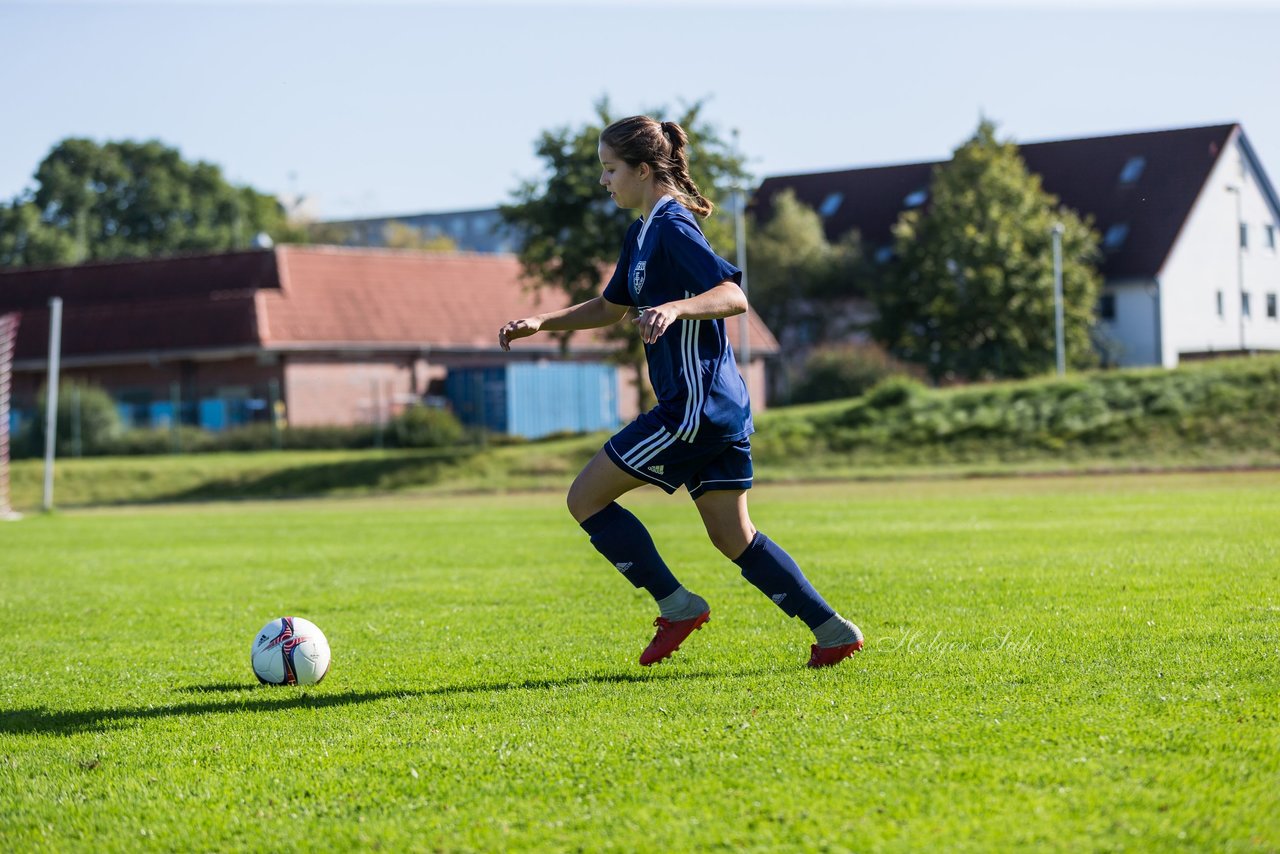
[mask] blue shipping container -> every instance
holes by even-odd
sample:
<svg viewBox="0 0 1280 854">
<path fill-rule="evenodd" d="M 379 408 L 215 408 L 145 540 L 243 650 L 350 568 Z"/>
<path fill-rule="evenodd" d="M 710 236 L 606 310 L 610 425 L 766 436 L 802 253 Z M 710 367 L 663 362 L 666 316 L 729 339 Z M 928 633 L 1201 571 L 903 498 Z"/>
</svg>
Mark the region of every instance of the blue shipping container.
<svg viewBox="0 0 1280 854">
<path fill-rule="evenodd" d="M 491 431 L 531 438 L 536 438 L 559 432 L 585 432 L 615 428 L 620 425 L 617 370 L 613 365 L 563 362 L 527 362 L 495 367 L 450 370 L 446 380 L 446 391 L 455 413 L 464 424 L 471 426 L 483 425 Z"/>
</svg>

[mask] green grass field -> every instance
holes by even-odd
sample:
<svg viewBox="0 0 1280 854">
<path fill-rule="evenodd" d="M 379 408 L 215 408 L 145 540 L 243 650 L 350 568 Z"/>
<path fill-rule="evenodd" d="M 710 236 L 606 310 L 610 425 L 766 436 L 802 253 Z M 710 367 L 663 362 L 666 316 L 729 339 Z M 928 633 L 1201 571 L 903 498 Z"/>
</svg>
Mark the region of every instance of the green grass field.
<svg viewBox="0 0 1280 854">
<path fill-rule="evenodd" d="M 0 526 L 0 850 L 485 849 L 1076 850 L 1280 851 L 1280 474 L 1244 473 L 758 487 L 752 501 L 756 524 L 794 553 L 829 600 L 864 628 L 868 649 L 833 671 L 806 671 L 808 632 L 783 616 L 710 547 L 687 500 L 643 493 L 631 500 L 683 581 L 712 601 L 713 621 L 670 660 L 648 671 L 634 664 L 656 611 L 591 549 L 554 494 L 199 505 L 69 512 Z M 325 628 L 335 653 L 331 674 L 311 689 L 257 687 L 247 661 L 253 634 L 269 618 L 292 612 Z"/>
</svg>

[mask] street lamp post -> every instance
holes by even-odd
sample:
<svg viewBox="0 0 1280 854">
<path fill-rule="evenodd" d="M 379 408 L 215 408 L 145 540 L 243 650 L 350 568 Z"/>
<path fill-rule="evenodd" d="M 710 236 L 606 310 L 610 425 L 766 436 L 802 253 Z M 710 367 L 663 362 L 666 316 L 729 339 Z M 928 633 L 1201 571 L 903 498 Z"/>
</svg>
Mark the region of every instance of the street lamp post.
<svg viewBox="0 0 1280 854">
<path fill-rule="evenodd" d="M 1055 338 L 1056 370 L 1059 377 L 1065 375 L 1065 346 L 1062 265 L 1062 236 L 1064 232 L 1064 227 L 1062 223 L 1055 223 L 1052 229 L 1053 249 L 1054 284 Z"/>
<path fill-rule="evenodd" d="M 736 266 L 741 270 L 741 288 L 745 296 L 747 292 L 747 269 L 745 239 L 745 191 L 742 185 L 742 176 L 736 171 L 734 178 Z M 750 366 L 749 309 L 740 316 L 740 338 L 739 357 L 742 369 L 750 387 Z M 740 151 L 738 141 L 739 133 L 736 128 L 732 131 L 735 155 L 740 159 Z"/>
</svg>

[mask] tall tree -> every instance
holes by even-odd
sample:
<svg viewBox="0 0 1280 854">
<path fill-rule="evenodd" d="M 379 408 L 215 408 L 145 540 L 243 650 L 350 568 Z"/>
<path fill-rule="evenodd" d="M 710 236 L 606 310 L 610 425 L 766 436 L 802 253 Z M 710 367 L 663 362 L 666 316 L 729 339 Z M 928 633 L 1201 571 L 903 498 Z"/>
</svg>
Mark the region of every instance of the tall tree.
<svg viewBox="0 0 1280 854">
<path fill-rule="evenodd" d="M 501 208 L 502 217 L 524 240 L 518 255 L 525 273 L 536 288 L 551 288 L 563 292 L 573 304 L 600 295 L 604 282 L 616 262 L 624 235 L 636 212 L 618 209 L 598 183 L 601 170 L 598 155 L 599 134 L 618 117 L 611 114 L 607 98 L 595 104 L 596 120 L 576 128 L 564 127 L 543 132 L 535 148 L 545 167 L 543 176 L 523 182 L 514 194 L 514 202 Z M 742 159 L 721 139 L 714 127 L 701 118 L 702 104 L 698 101 L 675 119 L 688 133 L 690 175 L 708 199 L 717 205 L 733 181 L 743 179 Z M 641 377 L 644 357 L 640 338 L 623 323 L 608 329 L 605 335 L 621 344 L 619 362 L 634 366 Z M 732 247 L 732 222 L 714 214 L 702 226 L 712 246 L 725 255 Z M 644 383 L 637 382 L 647 404 L 653 397 Z M 566 349 L 571 333 L 556 333 Z M 649 113 L 662 121 L 666 110 Z"/>
<path fill-rule="evenodd" d="M 1051 370 L 1055 361 L 1052 230 L 1055 223 L 1062 223 L 1065 353 L 1070 366 L 1083 367 L 1096 363 L 1090 336 L 1100 284 L 1098 238 L 1089 221 L 1060 206 L 1057 198 L 1043 190 L 1039 176 L 1029 173 L 1013 142 L 996 140 L 995 125 L 984 119 L 976 131 L 933 176 L 927 208 L 904 212 L 894 229 L 896 258 L 873 294 L 879 316 L 875 336 L 896 355 L 924 366 L 935 380 L 1030 376 Z"/>
<path fill-rule="evenodd" d="M 275 197 L 227 182 L 218 166 L 205 162 L 185 162 L 179 151 L 158 141 L 97 143 L 89 139 L 69 138 L 56 145 L 35 170 L 36 188 L 0 206 L 0 267 L 68 263 L 87 260 L 140 257 L 181 252 L 247 248 L 258 233 L 265 232 L 274 240 L 306 239 L 304 234 L 287 222 L 284 209 Z"/>
<path fill-rule="evenodd" d="M 447 235 L 438 233 L 429 235 L 421 229 L 397 220 L 393 220 L 383 225 L 383 243 L 387 248 L 404 249 L 433 252 L 453 252 L 458 250 L 456 242 Z"/>
<path fill-rule="evenodd" d="M 848 330 L 840 329 L 841 302 L 863 294 L 869 271 L 863 256 L 860 238 L 855 231 L 835 243 L 828 241 L 819 213 L 797 199 L 793 191 L 785 190 L 772 200 L 770 220 L 762 224 L 750 222 L 749 237 L 746 241 L 752 305 L 785 346 L 816 344 Z"/>
</svg>

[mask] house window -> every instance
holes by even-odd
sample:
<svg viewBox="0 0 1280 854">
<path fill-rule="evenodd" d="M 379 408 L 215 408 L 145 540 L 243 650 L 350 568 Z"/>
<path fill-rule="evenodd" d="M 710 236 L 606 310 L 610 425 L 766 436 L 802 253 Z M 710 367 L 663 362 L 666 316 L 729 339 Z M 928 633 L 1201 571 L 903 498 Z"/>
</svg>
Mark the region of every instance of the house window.
<svg viewBox="0 0 1280 854">
<path fill-rule="evenodd" d="M 1125 223 L 1118 223 L 1111 226 L 1106 233 L 1103 241 L 1105 249 L 1114 251 L 1122 245 L 1128 234 L 1129 226 Z"/>
<path fill-rule="evenodd" d="M 1224 306 L 1224 293 L 1220 288 L 1216 293 L 1216 313 L 1219 318 L 1223 318 L 1225 313 Z"/>
<path fill-rule="evenodd" d="M 1266 295 L 1266 315 L 1268 319 L 1274 320 L 1278 318 L 1277 309 L 1277 295 L 1274 291 Z"/>
<path fill-rule="evenodd" d="M 828 195 L 821 204 L 818 211 L 821 217 L 828 218 L 837 212 L 843 200 L 843 192 L 833 192 Z"/>
<path fill-rule="evenodd" d="M 1099 299 L 1097 311 L 1099 318 L 1105 320 L 1114 320 L 1115 316 L 1115 297 L 1111 294 L 1104 294 Z"/>
<path fill-rule="evenodd" d="M 1247 318 L 1251 317 L 1250 294 L 1246 291 L 1241 291 L 1241 309 L 1243 316 Z"/>
<path fill-rule="evenodd" d="M 1276 229 L 1274 225 L 1269 224 L 1265 226 L 1266 242 L 1267 247 L 1274 250 L 1276 247 Z"/>
<path fill-rule="evenodd" d="M 1140 177 L 1145 167 L 1145 158 L 1142 156 L 1133 156 L 1125 164 L 1121 172 L 1119 181 L 1123 185 L 1130 185 L 1136 183 Z"/>
<path fill-rule="evenodd" d="M 1248 226 L 1244 223 L 1240 223 L 1239 228 L 1239 244 L 1241 248 L 1248 248 Z"/>
</svg>

